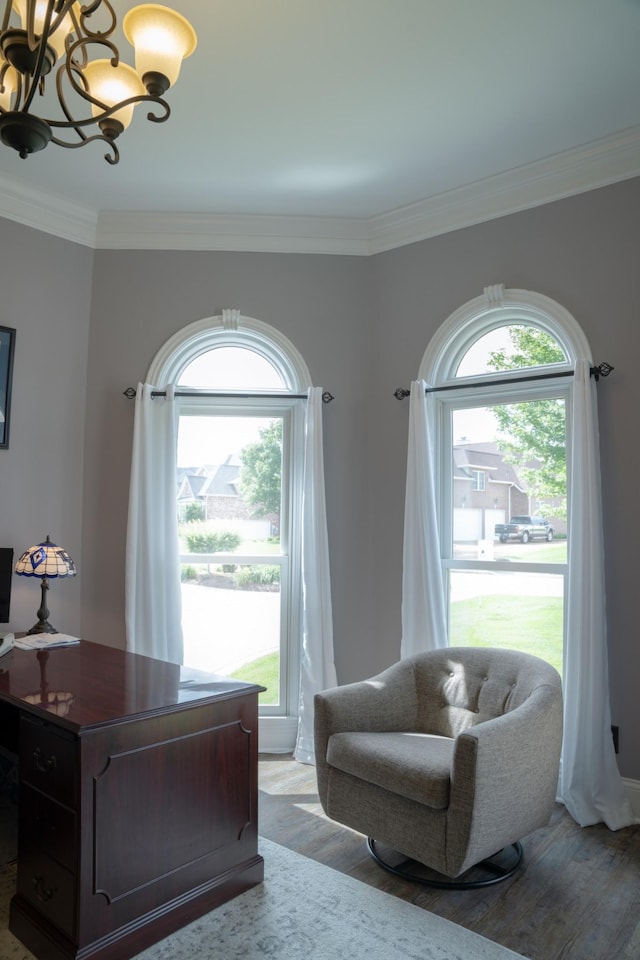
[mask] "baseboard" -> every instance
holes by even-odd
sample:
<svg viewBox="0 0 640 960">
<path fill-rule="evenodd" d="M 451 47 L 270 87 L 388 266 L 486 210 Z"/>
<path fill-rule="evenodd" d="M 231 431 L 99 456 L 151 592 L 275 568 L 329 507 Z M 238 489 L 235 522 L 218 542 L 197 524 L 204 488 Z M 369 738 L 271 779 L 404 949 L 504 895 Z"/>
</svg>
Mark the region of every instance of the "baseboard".
<svg viewBox="0 0 640 960">
<path fill-rule="evenodd" d="M 298 717 L 276 717 L 264 716 L 259 718 L 259 753 L 291 753 L 295 745 L 298 726 Z"/>
<path fill-rule="evenodd" d="M 632 808 L 635 817 L 636 823 L 640 823 L 640 781 L 626 778 L 622 778 L 625 794 Z"/>
</svg>

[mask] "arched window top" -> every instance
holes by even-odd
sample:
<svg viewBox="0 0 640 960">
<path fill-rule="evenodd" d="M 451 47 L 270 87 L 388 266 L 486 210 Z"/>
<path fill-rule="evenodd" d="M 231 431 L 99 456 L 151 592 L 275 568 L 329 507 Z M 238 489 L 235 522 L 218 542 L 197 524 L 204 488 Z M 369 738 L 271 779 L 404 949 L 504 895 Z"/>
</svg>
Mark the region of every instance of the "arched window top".
<svg viewBox="0 0 640 960">
<path fill-rule="evenodd" d="M 241 315 L 238 310 L 223 310 L 222 314 L 196 321 L 179 331 L 165 343 L 152 362 L 147 375 L 147 382 L 158 385 L 173 383 L 185 386 L 225 390 L 269 390 L 297 393 L 305 390 L 312 384 L 309 371 L 303 358 L 291 342 L 281 332 L 259 320 Z"/>
<path fill-rule="evenodd" d="M 287 390 L 287 385 L 282 375 L 270 360 L 246 347 L 226 346 L 220 345 L 199 354 L 185 366 L 178 378 L 178 383 L 183 386 L 225 390 Z"/>
<path fill-rule="evenodd" d="M 588 343 L 579 325 L 566 309 L 546 296 L 529 291 L 505 288 L 503 284 L 485 288 L 484 295 L 466 303 L 451 315 L 437 331 L 425 353 L 420 367 L 419 376 L 434 385 L 481 378 L 507 376 L 515 370 L 571 372 L 579 358 L 591 358 Z M 519 355 L 521 345 L 526 342 L 535 344 L 538 363 L 531 365 L 531 360 Z"/>
<path fill-rule="evenodd" d="M 530 369 L 534 367 L 568 363 L 568 357 L 556 338 L 543 329 L 532 324 L 516 323 L 507 323 L 480 335 L 464 353 L 454 373 L 457 378 L 481 375 L 503 371 Z"/>
</svg>

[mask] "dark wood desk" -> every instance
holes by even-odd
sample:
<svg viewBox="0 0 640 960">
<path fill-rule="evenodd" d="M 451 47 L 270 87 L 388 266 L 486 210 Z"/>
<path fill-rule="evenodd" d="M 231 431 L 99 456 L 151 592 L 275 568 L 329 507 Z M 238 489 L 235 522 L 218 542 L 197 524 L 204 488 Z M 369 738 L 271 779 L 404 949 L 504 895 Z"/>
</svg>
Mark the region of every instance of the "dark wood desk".
<svg viewBox="0 0 640 960">
<path fill-rule="evenodd" d="M 257 851 L 257 701 L 260 688 L 83 641 L 79 645 L 52 649 L 46 654 L 14 650 L 0 661 L 0 712 L 4 744 L 18 754 L 20 775 L 17 890 L 11 904 L 9 928 L 40 960 L 125 960 L 192 920 L 263 880 L 263 861 Z"/>
</svg>

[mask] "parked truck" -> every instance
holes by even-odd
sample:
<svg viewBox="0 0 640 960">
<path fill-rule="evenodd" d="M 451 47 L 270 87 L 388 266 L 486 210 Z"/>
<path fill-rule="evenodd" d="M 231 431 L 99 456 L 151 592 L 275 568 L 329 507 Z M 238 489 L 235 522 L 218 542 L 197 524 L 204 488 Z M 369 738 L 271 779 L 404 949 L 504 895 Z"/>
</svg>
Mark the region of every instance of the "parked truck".
<svg viewBox="0 0 640 960">
<path fill-rule="evenodd" d="M 537 516 L 522 515 L 512 517 L 509 523 L 495 524 L 494 536 L 504 543 L 510 540 L 520 540 L 523 544 L 535 539 L 542 539 L 549 542 L 553 540 L 554 533 L 553 529 L 547 520 Z"/>
</svg>

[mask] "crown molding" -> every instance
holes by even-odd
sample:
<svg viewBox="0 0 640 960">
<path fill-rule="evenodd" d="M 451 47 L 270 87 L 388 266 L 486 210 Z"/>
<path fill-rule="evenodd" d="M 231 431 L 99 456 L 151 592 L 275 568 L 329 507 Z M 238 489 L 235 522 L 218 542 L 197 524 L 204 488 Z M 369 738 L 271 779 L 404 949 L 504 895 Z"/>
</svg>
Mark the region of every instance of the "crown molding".
<svg viewBox="0 0 640 960">
<path fill-rule="evenodd" d="M 397 210 L 369 219 L 370 253 L 378 253 L 581 193 L 640 175 L 640 125 L 608 137 L 464 186 Z"/>
<path fill-rule="evenodd" d="M 65 198 L 47 191 L 35 189 L 8 175 L 0 175 L 0 216 L 10 220 L 58 237 L 91 247 L 96 247 L 97 212 L 91 208 L 71 202 Z"/>
<path fill-rule="evenodd" d="M 325 217 L 226 215 L 187 213 L 103 212 L 98 215 L 97 248 L 104 249 L 181 250 L 324 254 L 367 256 L 370 252 L 367 221 L 362 219 Z"/>
<path fill-rule="evenodd" d="M 186 250 L 322 254 L 369 256 L 640 175 L 640 125 L 599 140 L 432 197 L 394 211 L 367 219 L 327 217 L 224 215 L 200 213 L 153 213 L 122 211 L 96 211 L 46 191 L 26 187 L 19 181 L 0 175 L 0 216 L 41 231 L 97 249 Z"/>
</svg>

